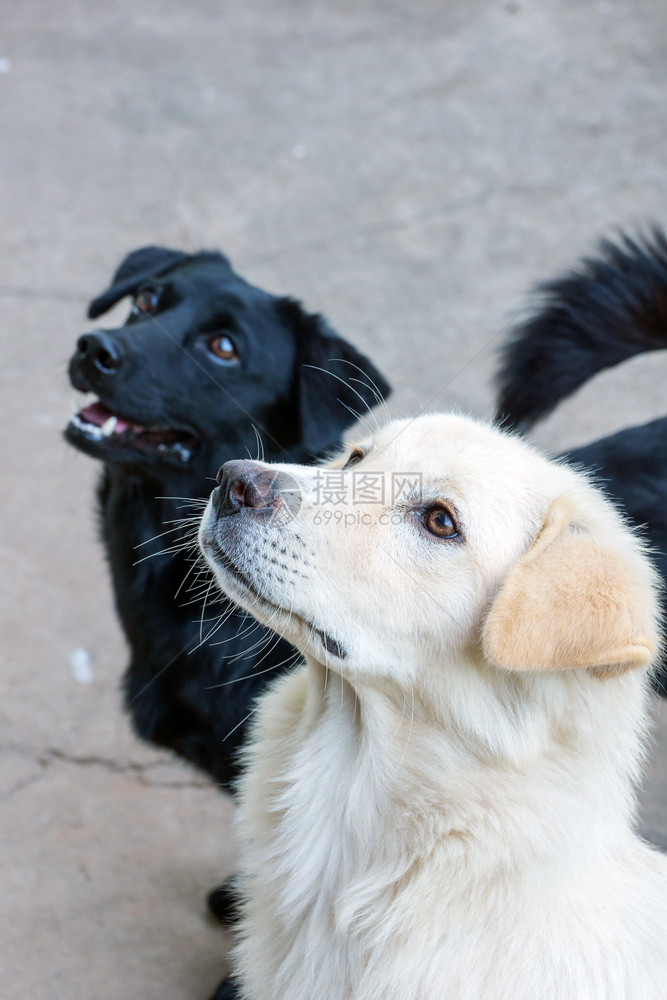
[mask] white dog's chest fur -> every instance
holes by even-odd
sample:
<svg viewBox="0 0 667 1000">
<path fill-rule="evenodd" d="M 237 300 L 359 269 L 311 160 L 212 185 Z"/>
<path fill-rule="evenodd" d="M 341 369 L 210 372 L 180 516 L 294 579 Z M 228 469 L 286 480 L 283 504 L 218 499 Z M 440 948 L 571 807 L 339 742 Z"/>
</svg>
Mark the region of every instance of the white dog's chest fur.
<svg viewBox="0 0 667 1000">
<path fill-rule="evenodd" d="M 361 500 L 353 523 L 322 517 L 319 470 L 285 464 L 276 470 L 300 496 L 296 516 L 264 463 L 235 463 L 224 472 L 199 528 L 202 545 L 225 592 L 303 651 L 308 666 L 278 681 L 260 705 L 241 790 L 243 916 L 233 966 L 245 1000 L 667 1000 L 667 860 L 642 843 L 633 831 L 634 782 L 639 778 L 646 726 L 645 675 L 658 649 L 656 576 L 644 552 L 613 506 L 580 473 L 543 458 L 522 440 L 456 415 L 431 414 L 390 424 L 329 465 L 341 478 L 344 499 L 356 504 L 355 475 L 379 476 L 386 496 Z M 396 499 L 392 484 L 408 468 L 419 475 Z"/>
<path fill-rule="evenodd" d="M 358 724 L 360 710 L 339 678 L 330 677 L 326 694 L 318 693 L 318 678 L 305 668 L 279 682 L 262 704 L 242 791 L 241 826 L 247 844 L 242 875 L 250 891 L 235 961 L 248 999 L 257 1000 L 666 1000 L 667 870 L 664 860 L 628 836 L 590 846 L 579 859 L 567 840 L 578 822 L 564 815 L 564 850 L 538 857 L 520 856 L 527 843 L 540 835 L 539 822 L 528 808 L 524 816 L 503 815 L 506 804 L 484 820 L 485 796 L 494 797 L 493 782 L 465 805 L 452 798 L 415 794 L 411 756 L 419 746 L 418 738 L 402 753 L 410 728 L 408 718 L 401 724 L 398 759 L 377 760 L 381 750 Z M 411 788 L 404 798 L 392 775 L 400 773 Z M 585 810 L 585 789 L 580 803 L 562 800 L 562 809 Z M 512 787 L 497 789 L 500 800 Z"/>
</svg>

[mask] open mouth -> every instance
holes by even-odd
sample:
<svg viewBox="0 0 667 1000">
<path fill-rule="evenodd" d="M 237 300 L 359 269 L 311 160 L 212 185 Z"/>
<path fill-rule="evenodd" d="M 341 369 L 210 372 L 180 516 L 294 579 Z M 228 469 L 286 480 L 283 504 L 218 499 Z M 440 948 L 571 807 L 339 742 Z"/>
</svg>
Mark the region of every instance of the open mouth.
<svg viewBox="0 0 667 1000">
<path fill-rule="evenodd" d="M 180 430 L 140 424 L 114 412 L 100 400 L 97 400 L 72 413 L 67 430 L 68 434 L 78 440 L 99 445 L 115 445 L 149 453 L 156 453 L 175 458 L 184 463 L 189 461 L 197 447 L 197 439 L 190 433 Z"/>
</svg>

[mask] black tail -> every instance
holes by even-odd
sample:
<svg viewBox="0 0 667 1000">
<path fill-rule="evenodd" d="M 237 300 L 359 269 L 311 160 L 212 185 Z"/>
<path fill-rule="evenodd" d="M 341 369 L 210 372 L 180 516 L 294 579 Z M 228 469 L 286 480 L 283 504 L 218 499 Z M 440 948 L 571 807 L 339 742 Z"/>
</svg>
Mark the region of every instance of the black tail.
<svg viewBox="0 0 667 1000">
<path fill-rule="evenodd" d="M 667 236 L 655 226 L 648 236 L 633 239 L 623 234 L 618 242 L 602 241 L 598 256 L 585 259 L 571 272 L 538 287 L 543 301 L 533 316 L 514 330 L 503 352 L 501 368 L 497 377 L 498 401 L 496 416 L 508 425 L 526 429 L 552 411 L 557 404 L 602 369 L 612 367 L 636 354 L 667 348 Z"/>
</svg>

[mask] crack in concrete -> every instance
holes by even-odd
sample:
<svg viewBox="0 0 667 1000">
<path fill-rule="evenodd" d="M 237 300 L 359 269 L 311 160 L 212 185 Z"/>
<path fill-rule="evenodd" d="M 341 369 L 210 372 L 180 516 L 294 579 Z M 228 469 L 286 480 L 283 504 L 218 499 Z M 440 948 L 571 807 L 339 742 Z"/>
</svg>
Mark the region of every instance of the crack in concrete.
<svg viewBox="0 0 667 1000">
<path fill-rule="evenodd" d="M 42 772 L 20 782 L 0 795 L 0 803 L 43 775 L 43 770 L 55 763 L 63 763 L 78 767 L 94 767 L 103 769 L 109 773 L 133 776 L 143 784 L 155 787 L 168 788 L 183 788 L 204 789 L 211 788 L 212 784 L 206 777 L 194 775 L 190 778 L 185 777 L 174 780 L 158 780 L 150 777 L 150 773 L 164 766 L 170 767 L 169 759 L 143 763 L 125 760 L 118 760 L 94 754 L 80 755 L 73 754 L 56 747 L 39 748 L 24 746 L 17 744 L 7 744 L 0 747 L 0 753 L 11 753 L 29 757 L 42 768 Z"/>
<path fill-rule="evenodd" d="M 5 803 L 12 798 L 18 793 L 24 789 L 30 786 L 42 778 L 44 774 L 44 768 L 39 761 L 35 761 L 42 767 L 40 771 L 27 776 L 14 784 L 0 793 L 0 805 Z"/>
</svg>

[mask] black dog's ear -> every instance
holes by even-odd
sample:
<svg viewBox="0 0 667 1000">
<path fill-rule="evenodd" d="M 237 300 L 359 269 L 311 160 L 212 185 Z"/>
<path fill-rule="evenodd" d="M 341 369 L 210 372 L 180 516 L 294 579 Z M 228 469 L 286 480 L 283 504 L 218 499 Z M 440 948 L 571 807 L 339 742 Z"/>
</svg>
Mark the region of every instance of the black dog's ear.
<svg viewBox="0 0 667 1000">
<path fill-rule="evenodd" d="M 279 301 L 278 306 L 282 316 L 297 333 L 297 393 L 301 435 L 306 451 L 314 456 L 339 445 L 344 430 L 355 422 L 357 412 L 360 416 L 389 396 L 391 389 L 384 377 L 366 357 L 333 331 L 321 316 L 306 313 L 297 301 L 287 298 Z"/>
<path fill-rule="evenodd" d="M 94 319 L 107 311 L 123 297 L 136 291 L 141 283 L 148 278 L 155 277 L 192 256 L 184 251 L 178 251 L 156 246 L 146 246 L 132 252 L 126 256 L 116 271 L 109 287 L 88 305 L 88 318 Z"/>
</svg>

